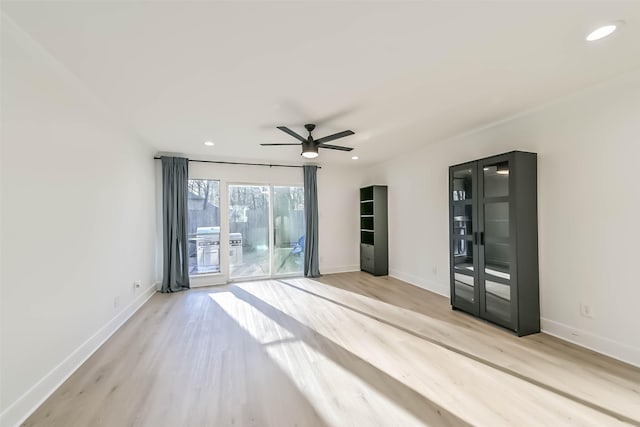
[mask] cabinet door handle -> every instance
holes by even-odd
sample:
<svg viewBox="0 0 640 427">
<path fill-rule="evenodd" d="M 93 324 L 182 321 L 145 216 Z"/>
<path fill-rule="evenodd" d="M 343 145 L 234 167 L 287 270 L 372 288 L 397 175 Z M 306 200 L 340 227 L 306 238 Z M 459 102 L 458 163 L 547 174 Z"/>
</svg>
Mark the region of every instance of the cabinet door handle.
<svg viewBox="0 0 640 427">
<path fill-rule="evenodd" d="M 480 245 L 484 245 L 485 243 L 484 236 L 484 232 L 480 232 Z"/>
</svg>

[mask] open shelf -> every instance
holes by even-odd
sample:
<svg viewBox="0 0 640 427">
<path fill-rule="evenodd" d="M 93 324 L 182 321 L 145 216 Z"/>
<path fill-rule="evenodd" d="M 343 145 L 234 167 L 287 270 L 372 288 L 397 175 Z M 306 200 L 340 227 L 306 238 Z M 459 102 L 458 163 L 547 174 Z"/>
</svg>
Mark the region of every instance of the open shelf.
<svg viewBox="0 0 640 427">
<path fill-rule="evenodd" d="M 364 230 L 369 230 L 373 231 L 374 229 L 374 220 L 373 216 L 368 216 L 364 217 L 360 217 L 360 228 Z"/>
<path fill-rule="evenodd" d="M 374 232 L 372 231 L 367 231 L 363 230 L 362 232 L 361 230 L 361 243 L 364 244 L 374 245 Z"/>
<path fill-rule="evenodd" d="M 387 186 L 374 185 L 360 189 L 360 267 L 362 271 L 366 271 L 378 276 L 388 274 L 387 215 Z"/>
<path fill-rule="evenodd" d="M 369 187 L 365 187 L 360 189 L 360 200 L 363 201 L 372 201 L 374 197 L 374 188 L 375 187 L 371 186 Z"/>
<path fill-rule="evenodd" d="M 361 202 L 360 207 L 360 214 L 363 215 L 373 215 L 374 211 L 374 205 L 373 201 L 368 201 L 366 202 Z"/>
</svg>

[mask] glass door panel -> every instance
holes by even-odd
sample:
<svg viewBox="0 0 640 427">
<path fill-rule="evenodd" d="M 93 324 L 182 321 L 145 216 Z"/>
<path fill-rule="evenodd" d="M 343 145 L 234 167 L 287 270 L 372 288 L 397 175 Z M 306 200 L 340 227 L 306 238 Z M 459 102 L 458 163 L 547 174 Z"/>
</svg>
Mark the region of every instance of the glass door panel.
<svg viewBox="0 0 640 427">
<path fill-rule="evenodd" d="M 455 270 L 462 270 L 468 272 L 473 272 L 475 268 L 475 259 L 473 234 L 475 226 L 475 219 L 473 213 L 474 205 L 472 197 L 475 192 L 475 167 L 463 165 L 451 172 L 451 191 L 450 198 L 451 208 L 450 212 L 452 257 L 451 261 Z M 473 287 L 473 281 L 466 283 L 466 285 Z"/>
<path fill-rule="evenodd" d="M 454 306 L 477 314 L 478 308 L 477 269 L 478 265 L 476 239 L 477 218 L 474 212 L 476 204 L 475 198 L 477 191 L 477 167 L 473 164 L 464 164 L 451 169 L 450 174 L 450 228 L 451 256 L 450 261 L 452 269 L 452 302 Z"/>
<path fill-rule="evenodd" d="M 473 184 L 474 174 L 473 168 L 466 168 L 453 171 L 452 182 L 452 192 L 451 196 L 453 201 L 471 200 L 473 196 Z"/>
<path fill-rule="evenodd" d="M 453 264 L 455 269 L 465 270 L 470 272 L 474 271 L 474 246 L 472 240 L 458 239 L 453 239 Z"/>
<path fill-rule="evenodd" d="M 509 230 L 510 226 L 509 217 L 509 202 L 503 202 L 491 203 L 487 202 L 484 206 L 484 273 L 490 275 L 506 279 L 510 279 L 510 265 L 511 251 L 509 238 L 510 234 Z"/>
<path fill-rule="evenodd" d="M 269 241 L 270 195 L 269 186 L 253 185 L 229 185 L 229 208 L 230 278 L 244 278 L 270 275 L 270 250 Z"/>
<path fill-rule="evenodd" d="M 483 165 L 483 178 L 484 198 L 505 197 L 509 196 L 509 165 L 508 161 L 501 161 L 493 164 L 487 164 Z"/>
<path fill-rule="evenodd" d="M 303 273 L 304 261 L 305 222 L 304 211 L 304 191 L 302 186 L 273 186 L 273 219 L 274 237 L 272 273 L 273 275 Z"/>
<path fill-rule="evenodd" d="M 511 269 L 512 251 L 510 202 L 513 196 L 510 190 L 510 164 L 507 156 L 500 156 L 490 161 L 481 163 L 479 170 L 481 200 L 479 200 L 480 209 L 478 213 L 480 238 L 479 270 L 481 315 L 491 321 L 511 327 L 512 320 Z"/>
<path fill-rule="evenodd" d="M 473 232 L 473 218 L 472 213 L 473 207 L 471 203 L 454 203 L 453 208 L 453 228 L 452 233 L 454 236 L 459 235 L 471 235 Z"/>
<path fill-rule="evenodd" d="M 490 242 L 486 241 L 484 247 L 484 273 L 490 275 L 506 279 L 510 279 L 510 247 L 508 243 L 504 243 Z"/>
<path fill-rule="evenodd" d="M 494 316 L 507 322 L 509 322 L 511 318 L 511 288 L 509 284 L 501 283 L 489 280 L 485 280 L 484 284 L 485 288 L 485 307 L 486 312 Z"/>
<path fill-rule="evenodd" d="M 220 181 L 216 180 L 188 179 L 188 240 L 189 274 L 193 276 L 220 272 Z"/>
<path fill-rule="evenodd" d="M 463 274 L 459 273 L 454 273 L 454 287 L 455 297 L 458 303 L 461 300 L 469 304 L 470 304 L 475 302 L 475 281 L 473 276 Z"/>
<path fill-rule="evenodd" d="M 497 203 L 485 203 L 484 220 L 484 231 L 487 238 L 509 239 L 509 202 L 499 202 Z"/>
</svg>

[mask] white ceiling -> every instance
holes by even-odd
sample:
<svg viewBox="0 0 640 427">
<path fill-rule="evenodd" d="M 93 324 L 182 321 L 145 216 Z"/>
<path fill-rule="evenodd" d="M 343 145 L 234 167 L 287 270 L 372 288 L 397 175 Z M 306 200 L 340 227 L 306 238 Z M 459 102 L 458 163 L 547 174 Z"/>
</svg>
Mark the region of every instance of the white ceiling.
<svg viewBox="0 0 640 427">
<path fill-rule="evenodd" d="M 355 153 L 362 163 L 372 163 L 417 146 L 429 144 L 550 101 L 640 66 L 640 2 L 517 1 L 489 2 L 263 2 L 48 2 L 2 2 L 1 10 L 57 58 L 158 151 L 186 153 L 193 158 L 215 158 L 294 162 L 301 161 L 298 147 L 259 147 L 260 142 L 296 142 L 274 127 L 283 124 L 303 134 L 303 123 L 318 122 L 315 138 L 350 128 L 357 134 L 332 143 L 356 147 L 352 153 L 321 150 L 320 163 L 347 163 Z M 587 32 L 601 24 L 621 19 L 627 22 L 614 36 L 595 43 L 584 42 Z M 204 147 L 204 140 L 215 141 L 215 148 Z"/>
</svg>

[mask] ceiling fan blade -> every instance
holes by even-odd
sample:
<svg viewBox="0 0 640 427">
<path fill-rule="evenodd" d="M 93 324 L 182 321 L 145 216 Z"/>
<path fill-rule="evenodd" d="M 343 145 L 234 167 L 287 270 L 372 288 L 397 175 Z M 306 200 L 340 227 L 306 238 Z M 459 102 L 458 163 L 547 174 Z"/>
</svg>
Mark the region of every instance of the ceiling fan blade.
<svg viewBox="0 0 640 427">
<path fill-rule="evenodd" d="M 325 144 L 321 144 L 316 147 L 320 148 L 324 148 L 337 150 L 346 151 L 351 151 L 354 149 L 350 147 L 348 147 L 338 146 Z"/>
<path fill-rule="evenodd" d="M 262 143 L 259 145 L 264 146 L 284 146 L 291 145 L 300 146 L 300 143 Z"/>
<path fill-rule="evenodd" d="M 354 132 L 350 130 L 346 130 L 335 134 L 323 137 L 316 140 L 314 141 L 318 144 L 322 144 L 325 142 L 327 142 L 354 134 Z"/>
<path fill-rule="evenodd" d="M 307 142 L 307 139 L 303 137 L 295 132 L 284 126 L 278 126 L 277 128 L 282 131 L 288 134 L 301 141 L 302 142 Z"/>
</svg>

